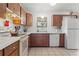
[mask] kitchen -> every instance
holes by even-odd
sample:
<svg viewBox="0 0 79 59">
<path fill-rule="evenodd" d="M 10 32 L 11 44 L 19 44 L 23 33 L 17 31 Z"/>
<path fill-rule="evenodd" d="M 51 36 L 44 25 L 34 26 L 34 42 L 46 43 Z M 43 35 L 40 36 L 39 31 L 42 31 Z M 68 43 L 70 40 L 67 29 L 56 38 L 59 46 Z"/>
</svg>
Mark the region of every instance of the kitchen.
<svg viewBox="0 0 79 59">
<path fill-rule="evenodd" d="M 79 55 L 78 52 L 79 54 L 78 50 L 79 48 L 78 44 L 79 46 L 78 40 L 79 36 L 78 38 L 79 32 L 78 34 L 79 26 L 78 28 L 79 23 L 78 25 L 79 20 L 78 20 L 79 18 L 78 17 L 79 13 L 77 9 L 79 8 L 77 7 L 79 4 L 77 3 L 78 4 L 71 3 L 73 4 L 69 3 L 57 3 L 53 6 L 49 3 L 0 3 L 0 56 L 68 56 Z"/>
</svg>

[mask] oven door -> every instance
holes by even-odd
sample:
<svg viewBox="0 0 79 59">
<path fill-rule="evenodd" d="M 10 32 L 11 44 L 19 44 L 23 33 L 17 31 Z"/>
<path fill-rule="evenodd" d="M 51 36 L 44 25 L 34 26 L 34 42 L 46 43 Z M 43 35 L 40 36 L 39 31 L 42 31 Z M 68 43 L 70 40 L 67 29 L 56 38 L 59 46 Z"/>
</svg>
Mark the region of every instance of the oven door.
<svg viewBox="0 0 79 59">
<path fill-rule="evenodd" d="M 22 39 L 21 37 L 20 44 L 20 56 L 27 56 L 28 54 L 28 37 L 26 38 L 27 37 L 23 37 Z"/>
</svg>

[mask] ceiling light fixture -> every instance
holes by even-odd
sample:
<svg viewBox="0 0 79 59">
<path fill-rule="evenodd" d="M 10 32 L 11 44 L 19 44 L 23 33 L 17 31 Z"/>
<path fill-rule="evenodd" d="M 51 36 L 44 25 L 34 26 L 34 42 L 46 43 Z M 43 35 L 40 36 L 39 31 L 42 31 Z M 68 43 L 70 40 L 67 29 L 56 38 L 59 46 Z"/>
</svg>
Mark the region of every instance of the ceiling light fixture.
<svg viewBox="0 0 79 59">
<path fill-rule="evenodd" d="M 44 18 L 44 16 L 41 16 L 41 18 Z"/>
<path fill-rule="evenodd" d="M 56 5 L 56 3 L 48 3 L 52 6 Z"/>
</svg>

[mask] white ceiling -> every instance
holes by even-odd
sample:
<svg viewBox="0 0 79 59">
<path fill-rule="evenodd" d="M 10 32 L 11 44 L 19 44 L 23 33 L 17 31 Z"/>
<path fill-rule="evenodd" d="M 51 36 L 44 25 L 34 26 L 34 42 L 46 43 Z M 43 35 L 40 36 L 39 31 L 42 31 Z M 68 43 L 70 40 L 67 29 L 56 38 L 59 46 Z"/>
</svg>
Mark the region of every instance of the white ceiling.
<svg viewBox="0 0 79 59">
<path fill-rule="evenodd" d="M 48 3 L 24 3 L 20 4 L 27 10 L 27 9 L 31 11 L 31 12 L 38 13 L 43 13 L 52 12 L 50 11 L 55 12 L 64 12 L 62 11 L 66 12 L 65 11 L 69 12 L 70 11 L 79 12 L 79 3 L 56 3 L 56 5 L 52 6 Z"/>
</svg>

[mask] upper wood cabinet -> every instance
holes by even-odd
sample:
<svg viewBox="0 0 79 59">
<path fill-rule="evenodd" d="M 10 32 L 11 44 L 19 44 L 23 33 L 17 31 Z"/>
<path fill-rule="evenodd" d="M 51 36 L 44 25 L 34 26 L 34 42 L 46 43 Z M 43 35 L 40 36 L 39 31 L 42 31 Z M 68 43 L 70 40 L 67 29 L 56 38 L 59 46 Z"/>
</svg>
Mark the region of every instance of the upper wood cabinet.
<svg viewBox="0 0 79 59">
<path fill-rule="evenodd" d="M 62 25 L 62 16 L 58 15 L 53 15 L 53 26 L 61 27 Z"/>
<path fill-rule="evenodd" d="M 20 7 L 19 3 L 8 3 L 8 8 L 18 15 L 20 16 Z"/>
<path fill-rule="evenodd" d="M 33 20 L 32 14 L 28 13 L 26 13 L 26 25 L 28 26 L 32 26 L 32 18 Z"/>
<path fill-rule="evenodd" d="M 6 16 L 5 16 L 7 4 L 5 3 L 0 3 L 0 17 L 2 18 L 6 18 Z"/>
<path fill-rule="evenodd" d="M 21 24 L 22 24 L 26 25 L 26 13 L 22 7 L 21 8 Z"/>
</svg>

